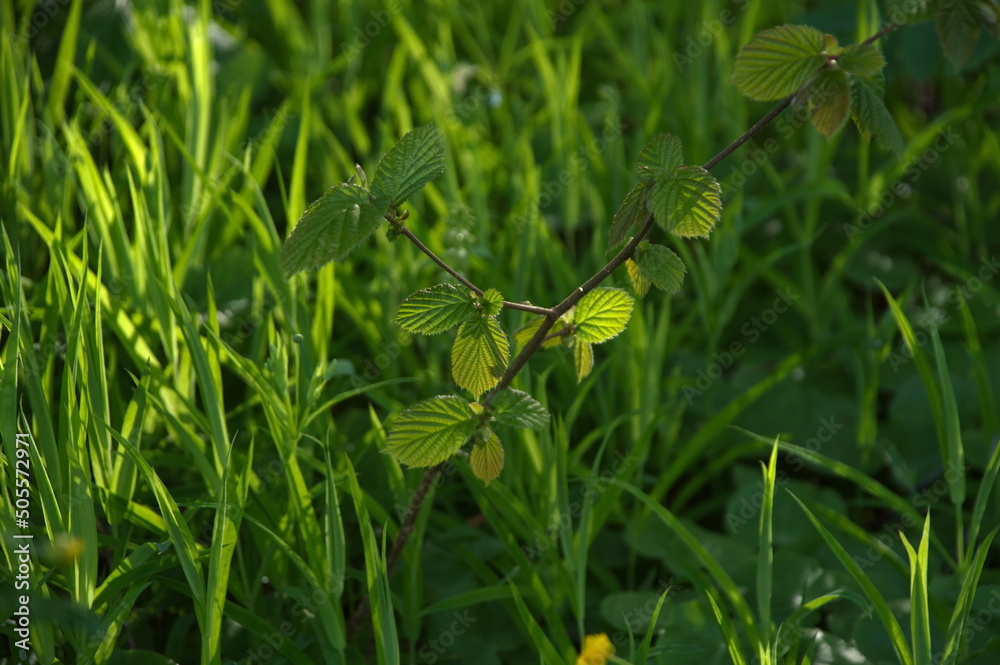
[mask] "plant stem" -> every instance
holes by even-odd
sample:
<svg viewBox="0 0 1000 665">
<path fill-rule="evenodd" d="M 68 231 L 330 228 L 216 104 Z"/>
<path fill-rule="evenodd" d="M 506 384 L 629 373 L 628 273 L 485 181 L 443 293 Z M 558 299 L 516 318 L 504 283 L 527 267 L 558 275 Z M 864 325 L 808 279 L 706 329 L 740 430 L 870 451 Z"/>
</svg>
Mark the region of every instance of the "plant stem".
<svg viewBox="0 0 1000 665">
<path fill-rule="evenodd" d="M 637 233 L 607 264 L 552 309 L 504 301 L 504 307 L 532 312 L 546 317 L 534 334 L 511 363 L 498 384 L 480 400 L 480 404 L 487 406 L 497 394 L 508 386 L 547 337 L 549 331 L 559 318 L 632 256 L 637 246 L 650 232 L 655 222 L 654 216 L 650 213 Z M 415 493 L 408 504 L 406 515 L 386 560 L 386 574 L 391 575 L 402 550 L 413 530 L 413 526 L 429 489 L 439 476 L 445 463 L 441 463 L 425 472 Z M 709 171 L 738 149 L 778 116 L 794 102 L 796 95 L 791 95 L 783 100 L 741 135 L 703 165 L 704 170 Z M 483 292 L 454 270 L 434 254 L 405 227 L 401 225 L 400 232 L 405 235 L 422 251 L 447 272 L 478 295 Z M 367 616 L 369 607 L 366 597 L 358 605 L 348 624 L 348 637 L 354 633 Z M 870 44 L 899 27 L 899 23 L 891 22 L 862 43 Z"/>
<path fill-rule="evenodd" d="M 439 266 L 478 296 L 482 296 L 484 291 L 472 283 L 435 254 L 408 228 L 401 225 L 398 232 L 405 236 L 421 251 Z M 503 307 L 543 315 L 547 315 L 551 313 L 550 309 L 522 303 L 503 301 Z"/>
</svg>

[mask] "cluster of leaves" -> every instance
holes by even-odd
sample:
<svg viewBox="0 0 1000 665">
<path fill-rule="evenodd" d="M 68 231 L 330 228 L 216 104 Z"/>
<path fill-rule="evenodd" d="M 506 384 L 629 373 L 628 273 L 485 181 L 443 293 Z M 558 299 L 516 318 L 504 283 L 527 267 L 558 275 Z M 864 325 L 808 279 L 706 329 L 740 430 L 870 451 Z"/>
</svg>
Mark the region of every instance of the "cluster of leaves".
<svg viewBox="0 0 1000 665">
<path fill-rule="evenodd" d="M 814 128 L 829 137 L 837 133 L 850 117 L 866 141 L 873 137 L 884 147 L 899 153 L 903 149 L 902 137 L 883 101 L 885 59 L 877 47 L 867 42 L 841 47 L 834 37 L 807 26 L 785 25 L 759 32 L 742 48 L 731 80 L 751 99 L 763 101 L 777 100 L 794 95 L 794 104 L 808 106 Z"/>
<path fill-rule="evenodd" d="M 443 462 L 471 442 L 470 462 L 475 474 L 487 483 L 501 472 L 505 452 L 494 429 L 498 426 L 538 428 L 546 426 L 550 414 L 528 394 L 505 387 L 518 367 L 510 366 L 510 344 L 497 318 L 506 303 L 497 289 L 481 290 L 444 283 L 414 293 L 401 303 L 395 323 L 411 333 L 433 335 L 457 328 L 451 359 L 453 381 L 473 398 L 441 394 L 402 411 L 390 430 L 385 451 L 410 466 L 432 466 Z M 870 41 L 841 47 L 834 37 L 807 26 L 785 25 L 759 32 L 740 50 L 732 80 L 750 98 L 763 101 L 783 99 L 809 109 L 813 126 L 828 137 L 838 133 L 850 116 L 866 141 L 874 137 L 884 148 L 900 152 L 904 140 L 883 101 L 885 57 Z M 623 259 L 636 296 L 643 297 L 652 285 L 671 294 L 682 288 L 685 265 L 673 250 L 645 239 L 652 223 L 677 238 L 707 238 L 721 217 L 721 187 L 705 167 L 685 165 L 681 139 L 664 133 L 646 143 L 637 160 L 638 181 L 615 214 L 610 231 L 610 250 L 629 243 L 608 266 L 608 274 Z M 438 132 L 429 124 L 409 132 L 381 159 L 370 187 L 360 166 L 356 178 L 330 189 L 307 209 L 283 248 L 282 261 L 287 272 L 317 268 L 332 260 L 342 260 L 386 219 L 391 240 L 402 234 L 407 213 L 398 206 L 444 171 L 444 147 Z M 534 341 L 540 349 L 563 347 L 573 352 L 579 382 L 590 373 L 594 364 L 593 347 L 624 331 L 635 301 L 625 290 L 590 285 L 583 294 L 530 320 L 513 334 L 516 342 L 523 347 Z M 945 48 L 957 62 L 970 55 L 982 21 L 995 30 L 1000 10 L 997 0 L 947 0 L 910 3 L 907 16 L 934 11 Z M 891 1 L 890 10 L 902 11 L 903 2 Z"/>
<path fill-rule="evenodd" d="M 389 223 L 388 236 L 394 240 L 402 230 L 407 214 L 399 205 L 444 172 L 444 144 L 434 126 L 426 125 L 407 133 L 380 161 L 370 187 L 360 166 L 356 178 L 333 187 L 307 208 L 282 249 L 281 261 L 287 273 L 316 269 L 331 261 L 343 259 L 378 228 L 384 219 Z M 471 464 L 477 476 L 487 482 L 495 478 L 503 467 L 503 448 L 493 428 L 500 426 L 539 428 L 546 426 L 550 415 L 538 402 L 522 391 L 507 389 L 485 406 L 454 395 L 437 396 L 402 411 L 390 431 L 385 451 L 403 463 L 413 466 L 432 466 L 449 458 L 468 442 L 472 441 Z M 444 283 L 412 294 L 401 305 L 395 322 L 408 332 L 431 335 L 458 328 L 452 354 L 452 371 L 455 382 L 477 399 L 498 384 L 509 362 L 509 343 L 496 318 L 504 305 L 502 295 L 494 289 L 478 292 Z"/>
<path fill-rule="evenodd" d="M 621 289 L 602 287 L 585 294 L 575 306 L 557 320 L 541 344 L 541 348 L 548 349 L 563 346 L 573 350 L 578 382 L 590 374 L 594 366 L 593 345 L 602 343 L 616 336 L 624 330 L 630 318 L 634 302 L 633 298 Z M 536 317 L 515 332 L 515 339 L 522 347 L 536 334 L 543 324 L 545 317 Z"/>
</svg>

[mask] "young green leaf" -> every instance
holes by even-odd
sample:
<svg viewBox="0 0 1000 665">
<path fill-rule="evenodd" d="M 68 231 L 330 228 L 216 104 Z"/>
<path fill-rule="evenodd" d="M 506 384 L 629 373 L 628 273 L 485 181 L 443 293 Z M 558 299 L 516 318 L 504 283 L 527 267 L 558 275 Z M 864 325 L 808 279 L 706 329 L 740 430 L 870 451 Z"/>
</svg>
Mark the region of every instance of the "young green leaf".
<svg viewBox="0 0 1000 665">
<path fill-rule="evenodd" d="M 516 343 L 518 347 L 522 347 L 533 337 L 535 333 L 540 327 L 545 319 L 545 316 L 537 316 L 516 330 L 513 335 Z M 551 336 L 558 333 L 566 328 L 566 315 L 563 316 L 552 327 L 547 335 L 548 339 L 542 343 L 541 348 L 546 349 L 554 348 L 562 344 L 565 336 Z"/>
<path fill-rule="evenodd" d="M 851 93 L 852 99 L 851 116 L 862 137 L 867 141 L 874 137 L 882 147 L 898 154 L 903 151 L 904 143 L 902 136 L 894 120 L 883 102 L 883 87 L 881 76 L 873 78 L 851 77 Z"/>
<path fill-rule="evenodd" d="M 683 165 L 683 153 L 681 140 L 675 136 L 667 134 L 661 134 L 648 141 L 641 151 L 637 161 L 636 166 L 641 181 L 651 181 L 661 175 L 673 172 Z"/>
<path fill-rule="evenodd" d="M 885 58 L 879 49 L 873 44 L 856 44 L 845 47 L 844 52 L 837 60 L 840 67 L 849 74 L 853 76 L 871 77 L 880 73 L 886 64 Z"/>
<path fill-rule="evenodd" d="M 461 397 L 450 395 L 435 397 L 421 402 L 402 412 L 389 431 L 387 444 L 383 452 L 389 454 L 400 462 L 415 467 L 432 466 L 446 460 L 462 447 L 477 427 L 478 420 L 470 404 Z"/>
<path fill-rule="evenodd" d="M 317 269 L 332 260 L 341 261 L 376 229 L 385 214 L 381 201 L 371 202 L 366 191 L 355 185 L 342 184 L 330 188 L 307 208 L 285 243 L 281 253 L 281 261 L 287 275 L 303 270 Z"/>
<path fill-rule="evenodd" d="M 433 125 L 427 124 L 412 130 L 399 140 L 394 147 L 385 154 L 377 167 L 372 183 L 372 193 L 377 197 L 386 197 L 393 206 L 401 202 L 443 173 L 445 159 L 444 146 L 439 133 Z"/>
<path fill-rule="evenodd" d="M 493 413 L 495 421 L 498 425 L 536 430 L 544 428 L 550 422 L 550 415 L 544 407 L 526 392 L 513 389 L 505 389 L 494 402 Z"/>
<path fill-rule="evenodd" d="M 440 333 L 458 325 L 471 318 L 476 312 L 474 299 L 469 290 L 448 284 L 440 284 L 417 292 L 404 299 L 398 310 L 395 323 L 405 330 L 410 332 L 430 335 Z"/>
<path fill-rule="evenodd" d="M 580 382 L 590 374 L 594 365 L 594 358 L 592 345 L 579 340 L 577 340 L 574 349 L 574 359 L 577 371 L 578 383 Z"/>
<path fill-rule="evenodd" d="M 647 199 L 652 183 L 641 179 L 625 198 L 614 216 L 609 237 L 609 250 L 622 243 L 639 228 L 648 215 Z"/>
<path fill-rule="evenodd" d="M 717 180 L 700 166 L 686 166 L 678 169 L 671 175 L 657 179 L 653 187 L 651 202 L 651 208 L 657 223 L 666 230 L 680 237 L 698 237 L 707 238 L 721 215 L 721 188 Z"/>
<path fill-rule="evenodd" d="M 809 102 L 812 109 L 812 121 L 815 128 L 826 136 L 831 137 L 841 129 L 848 118 L 851 106 L 851 89 L 847 75 L 842 69 L 824 69 L 818 76 L 816 82 L 810 87 L 809 96 Z"/>
<path fill-rule="evenodd" d="M 648 282 L 669 293 L 676 293 L 682 286 L 686 270 L 684 263 L 673 251 L 666 247 L 660 245 L 641 243 L 634 256 L 639 278 L 644 282 Z"/>
<path fill-rule="evenodd" d="M 736 85 L 751 99 L 762 101 L 776 100 L 793 94 L 813 76 L 825 63 L 824 49 L 826 45 L 823 32 L 807 26 L 783 25 L 757 33 L 741 50 L 737 58 L 731 82 Z"/>
<path fill-rule="evenodd" d="M 642 298 L 648 293 L 651 283 L 642 277 L 638 264 L 631 258 L 626 260 L 625 265 L 627 273 L 633 286 L 637 298 Z"/>
<path fill-rule="evenodd" d="M 575 335 L 578 344 L 582 342 L 589 344 L 601 343 L 616 336 L 625 329 L 632 311 L 634 300 L 624 290 L 600 286 L 582 297 L 576 306 L 574 317 Z"/>
<path fill-rule="evenodd" d="M 472 393 L 477 399 L 484 392 L 492 388 L 498 383 L 506 368 L 509 357 L 509 345 L 507 339 L 494 318 L 475 317 L 464 323 L 459 330 L 452 351 L 452 375 L 458 385 Z"/>
<path fill-rule="evenodd" d="M 503 296 L 497 289 L 488 287 L 480 298 L 483 308 L 483 314 L 488 317 L 496 316 L 503 309 Z"/>
<path fill-rule="evenodd" d="M 474 446 L 470 455 L 470 464 L 474 474 L 487 485 L 493 480 L 499 476 L 504 464 L 504 449 L 496 434 L 491 429 L 485 441 Z"/>
</svg>

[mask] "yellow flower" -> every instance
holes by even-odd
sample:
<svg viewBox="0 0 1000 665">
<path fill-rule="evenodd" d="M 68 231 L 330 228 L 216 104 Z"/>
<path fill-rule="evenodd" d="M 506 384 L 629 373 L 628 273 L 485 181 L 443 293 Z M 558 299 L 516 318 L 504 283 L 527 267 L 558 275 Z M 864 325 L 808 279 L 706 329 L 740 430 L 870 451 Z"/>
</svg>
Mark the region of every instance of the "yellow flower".
<svg viewBox="0 0 1000 665">
<path fill-rule="evenodd" d="M 584 642 L 583 647 L 576 661 L 576 665 L 605 665 L 607 661 L 615 652 L 614 647 L 605 633 L 593 635 L 586 635 Z"/>
</svg>

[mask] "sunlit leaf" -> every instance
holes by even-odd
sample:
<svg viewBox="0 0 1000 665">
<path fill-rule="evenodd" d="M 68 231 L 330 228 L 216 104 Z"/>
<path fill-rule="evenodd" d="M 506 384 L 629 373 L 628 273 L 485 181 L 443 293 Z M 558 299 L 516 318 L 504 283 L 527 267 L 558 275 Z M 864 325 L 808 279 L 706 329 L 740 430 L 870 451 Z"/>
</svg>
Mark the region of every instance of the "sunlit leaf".
<svg viewBox="0 0 1000 665">
<path fill-rule="evenodd" d="M 594 358 L 592 345 L 579 340 L 577 340 L 574 350 L 574 359 L 577 372 L 578 384 L 591 373 L 594 365 Z"/>
<path fill-rule="evenodd" d="M 389 432 L 387 444 L 384 451 L 402 463 L 416 467 L 432 466 L 446 460 L 459 450 L 476 429 L 477 419 L 473 410 L 467 401 L 460 396 L 435 396 L 403 411 L 396 419 Z"/>
<path fill-rule="evenodd" d="M 837 60 L 839 66 L 849 74 L 854 76 L 871 77 L 881 72 L 886 64 L 885 58 L 879 49 L 873 44 L 857 44 L 845 47 L 844 52 Z"/>
<path fill-rule="evenodd" d="M 648 293 L 651 283 L 647 280 L 643 278 L 640 272 L 638 264 L 632 259 L 627 259 L 625 265 L 627 273 L 633 286 L 633 289 L 637 297 L 642 298 Z"/>
<path fill-rule="evenodd" d="M 383 157 L 376 169 L 371 189 L 376 197 L 385 197 L 394 205 L 404 200 L 443 173 L 445 164 L 444 146 L 439 133 L 433 125 L 428 124 L 414 129 L 401 138 Z"/>
<path fill-rule="evenodd" d="M 575 335 L 578 343 L 583 342 L 589 344 L 601 343 L 617 335 L 625 329 L 631 315 L 634 301 L 623 289 L 600 287 L 584 295 L 576 305 L 574 317 Z"/>
<path fill-rule="evenodd" d="M 647 206 L 647 198 L 652 184 L 644 180 L 640 180 L 625 198 L 614 216 L 609 236 L 609 250 L 624 242 L 639 229 L 649 213 Z"/>
<path fill-rule="evenodd" d="M 470 454 L 470 464 L 474 474 L 487 485 L 493 480 L 498 477 L 504 465 L 504 449 L 497 435 L 491 430 L 484 442 L 475 445 Z"/>
<path fill-rule="evenodd" d="M 820 73 L 815 83 L 810 87 L 809 100 L 812 111 L 812 121 L 815 128 L 826 136 L 831 137 L 841 129 L 849 116 L 851 105 L 851 87 L 846 73 L 840 69 L 826 69 Z"/>
<path fill-rule="evenodd" d="M 550 415 L 544 407 L 526 392 L 513 389 L 506 389 L 494 400 L 493 413 L 495 421 L 499 425 L 537 430 L 546 427 L 550 420 Z"/>
<path fill-rule="evenodd" d="M 484 292 L 480 299 L 484 308 L 484 315 L 489 317 L 496 316 L 502 309 L 504 300 L 502 295 L 496 288 L 487 288 Z"/>
<path fill-rule="evenodd" d="M 698 237 L 707 238 L 721 216 L 721 189 L 717 180 L 700 166 L 686 166 L 678 169 L 672 174 L 658 179 L 654 185 L 651 200 L 651 205 L 657 224 L 666 230 L 681 237 Z"/>
<path fill-rule="evenodd" d="M 513 335 L 515 342 L 518 347 L 523 347 L 534 335 L 541 326 L 546 317 L 539 316 L 532 319 L 515 331 Z M 546 335 L 548 339 L 542 343 L 541 348 L 546 349 L 555 348 L 563 343 L 564 337 L 556 334 L 566 329 L 566 322 L 562 316 L 552 327 Z"/>
<path fill-rule="evenodd" d="M 666 247 L 659 245 L 644 243 L 638 247 L 634 257 L 639 279 L 669 293 L 676 293 L 682 286 L 686 270 L 684 263 L 673 251 Z"/>
<path fill-rule="evenodd" d="M 644 146 L 639 155 L 636 165 L 641 180 L 650 181 L 661 174 L 672 172 L 683 165 L 683 153 L 681 140 L 675 136 L 667 134 L 661 134 L 653 138 Z"/>
<path fill-rule="evenodd" d="M 826 45 L 823 32 L 807 26 L 783 25 L 757 33 L 741 50 L 736 60 L 735 70 L 730 82 L 736 85 L 750 98 L 761 101 L 777 100 L 793 94 L 824 66 L 826 57 L 823 53 Z"/>
<path fill-rule="evenodd" d="M 475 317 L 462 325 L 458 332 L 452 351 L 452 375 L 458 385 L 470 391 L 477 399 L 481 394 L 495 386 L 502 376 L 509 358 L 509 345 L 507 339 L 494 318 Z"/>
<path fill-rule="evenodd" d="M 476 313 L 474 301 L 468 290 L 448 284 L 440 284 L 417 292 L 407 297 L 400 305 L 395 321 L 401 328 L 410 332 L 430 335 L 440 333 L 458 325 L 470 318 Z"/>
<path fill-rule="evenodd" d="M 289 275 L 302 270 L 314 270 L 333 260 L 341 261 L 376 229 L 383 217 L 385 210 L 376 206 L 382 204 L 371 202 L 366 191 L 355 185 L 342 184 L 330 188 L 307 208 L 285 243 L 281 253 L 282 266 Z"/>
</svg>

